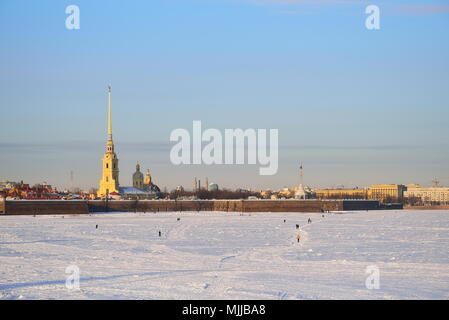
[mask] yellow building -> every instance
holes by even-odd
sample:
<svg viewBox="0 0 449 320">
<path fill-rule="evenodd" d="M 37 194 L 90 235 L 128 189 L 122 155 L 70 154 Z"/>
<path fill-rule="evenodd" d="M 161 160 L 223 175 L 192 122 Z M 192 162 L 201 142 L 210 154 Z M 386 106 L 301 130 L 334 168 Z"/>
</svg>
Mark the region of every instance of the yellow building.
<svg viewBox="0 0 449 320">
<path fill-rule="evenodd" d="M 411 185 L 407 187 L 407 191 L 404 192 L 404 197 L 411 198 L 416 198 L 420 199 L 424 203 L 449 203 L 449 188 L 445 187 L 422 187 L 418 185 Z"/>
<path fill-rule="evenodd" d="M 289 198 L 293 196 L 294 194 L 294 192 L 288 188 L 286 187 L 282 188 L 282 189 L 278 191 L 278 195 L 281 197 Z"/>
<path fill-rule="evenodd" d="M 112 125 L 111 102 L 111 87 L 109 84 L 108 91 L 108 138 L 106 146 L 106 151 L 103 157 L 102 164 L 102 177 L 97 195 L 99 197 L 104 197 L 108 194 L 115 193 L 119 193 L 119 177 L 118 160 L 117 156 L 114 151 L 114 145 L 112 137 Z"/>
<path fill-rule="evenodd" d="M 389 201 L 400 201 L 403 199 L 404 193 L 407 189 L 405 185 L 391 184 L 383 184 L 379 185 L 373 185 L 369 187 L 368 194 L 368 199 L 382 201 L 380 202 Z"/>
<path fill-rule="evenodd" d="M 321 199 L 367 199 L 367 195 L 368 191 L 365 189 L 316 189 L 314 191 L 316 198 Z"/>
</svg>

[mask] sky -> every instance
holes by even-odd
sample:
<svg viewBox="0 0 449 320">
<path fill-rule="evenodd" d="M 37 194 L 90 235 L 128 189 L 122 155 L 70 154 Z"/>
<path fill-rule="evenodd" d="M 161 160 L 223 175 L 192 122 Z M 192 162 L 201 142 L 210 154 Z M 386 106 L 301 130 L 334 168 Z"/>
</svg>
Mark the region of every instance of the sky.
<svg viewBox="0 0 449 320">
<path fill-rule="evenodd" d="M 417 183 L 429 186 L 434 178 L 439 178 L 442 185 L 449 185 L 449 1 L 426 0 L 378 1 L 337 0 L 257 0 L 93 1 L 77 0 L 61 1 L 1 0 L 0 8 L 0 180 L 24 181 L 31 184 L 45 182 L 61 188 L 76 186 L 86 189 L 98 186 L 107 135 L 107 85 L 111 82 L 115 150 L 119 159 L 120 185 L 130 185 L 137 160 L 145 171 L 149 168 L 158 187 L 192 186 L 194 177 L 216 183 L 221 187 L 279 188 L 299 184 L 298 165 L 303 163 L 305 183 L 313 187 L 362 187 L 380 183 Z M 203 128 L 279 129 L 279 168 L 276 175 L 259 176 L 259 165 L 172 165 L 169 154 L 174 143 L 168 140 L 173 129 L 184 128 L 191 132 L 193 120 L 201 120 Z M 367 30 L 365 8 L 372 3 L 380 8 L 380 30 Z M 65 24 L 69 4 L 80 8 L 80 30 L 68 30 Z"/>
</svg>

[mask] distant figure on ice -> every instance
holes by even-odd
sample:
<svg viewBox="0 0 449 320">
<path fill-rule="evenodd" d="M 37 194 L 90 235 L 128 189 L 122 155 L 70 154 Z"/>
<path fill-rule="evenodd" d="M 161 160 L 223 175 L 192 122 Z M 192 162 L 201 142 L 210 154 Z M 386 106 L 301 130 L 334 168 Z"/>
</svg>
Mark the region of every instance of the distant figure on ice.
<svg viewBox="0 0 449 320">
<path fill-rule="evenodd" d="M 308 224 L 312 223 L 312 221 L 309 217 L 308 220 Z"/>
<path fill-rule="evenodd" d="M 177 221 L 180 221 L 180 218 L 178 216 Z"/>
<path fill-rule="evenodd" d="M 299 234 L 296 236 L 297 242 L 298 243 L 299 243 L 301 236 Z"/>
<path fill-rule="evenodd" d="M 161 231 L 158 232 L 159 236 L 160 238 L 161 236 Z"/>
<path fill-rule="evenodd" d="M 285 224 L 286 220 L 286 219 L 283 220 Z"/>
<path fill-rule="evenodd" d="M 98 229 L 98 223 L 96 226 L 96 229 Z"/>
<path fill-rule="evenodd" d="M 299 224 L 296 224 L 296 229 L 299 229 Z"/>
</svg>

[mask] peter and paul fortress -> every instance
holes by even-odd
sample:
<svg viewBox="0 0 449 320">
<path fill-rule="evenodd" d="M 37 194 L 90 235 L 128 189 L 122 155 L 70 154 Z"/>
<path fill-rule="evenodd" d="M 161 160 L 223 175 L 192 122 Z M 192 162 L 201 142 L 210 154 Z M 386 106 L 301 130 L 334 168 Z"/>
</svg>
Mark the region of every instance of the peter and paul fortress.
<svg viewBox="0 0 449 320">
<path fill-rule="evenodd" d="M 102 178 L 100 181 L 97 196 L 103 198 L 111 196 L 117 198 L 123 197 L 130 198 L 151 198 L 161 191 L 152 181 L 152 180 L 149 170 L 145 176 L 140 172 L 140 165 L 137 163 L 136 171 L 133 175 L 133 187 L 119 187 L 119 169 L 117 156 L 114 150 L 114 146 L 112 130 L 111 90 L 111 84 L 108 87 L 108 135 L 105 152 L 102 161 Z"/>
</svg>

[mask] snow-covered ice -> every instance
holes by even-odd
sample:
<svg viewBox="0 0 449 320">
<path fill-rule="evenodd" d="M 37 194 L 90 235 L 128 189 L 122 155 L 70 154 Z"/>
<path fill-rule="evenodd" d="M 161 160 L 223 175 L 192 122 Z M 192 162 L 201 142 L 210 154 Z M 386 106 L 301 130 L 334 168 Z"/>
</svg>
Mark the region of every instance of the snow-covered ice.
<svg viewBox="0 0 449 320">
<path fill-rule="evenodd" d="M 76 216 L 0 216 L 0 299 L 400 299 L 449 299 L 449 211 L 398 211 L 349 212 L 320 214 L 316 213 L 225 213 L 216 212 L 116 213 Z M 80 270 L 80 290 L 66 289 L 66 267 L 76 265 Z M 380 289 L 367 289 L 365 282 L 370 274 L 365 272 L 368 266 L 376 266 L 380 273 Z M 301 237 L 299 244 L 296 239 L 299 232 Z M 313 223 L 306 223 L 309 217 Z"/>
</svg>

